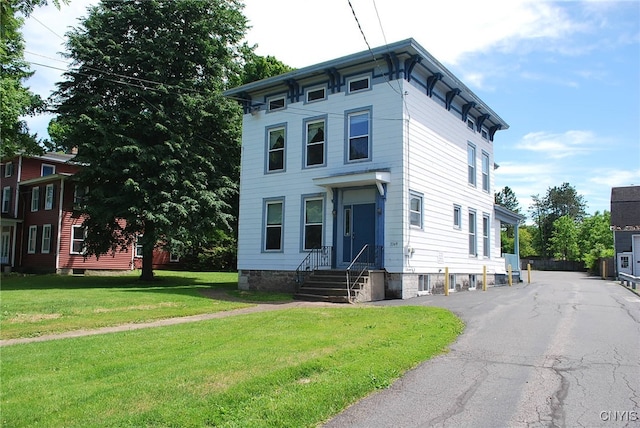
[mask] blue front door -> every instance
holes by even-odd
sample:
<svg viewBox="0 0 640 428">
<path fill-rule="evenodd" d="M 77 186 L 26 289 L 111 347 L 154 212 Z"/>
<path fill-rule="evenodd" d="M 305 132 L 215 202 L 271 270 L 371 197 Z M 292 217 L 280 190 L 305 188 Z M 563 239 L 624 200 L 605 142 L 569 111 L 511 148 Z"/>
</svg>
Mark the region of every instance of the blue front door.
<svg viewBox="0 0 640 428">
<path fill-rule="evenodd" d="M 350 263 L 363 247 L 367 243 L 372 252 L 375 247 L 375 214 L 376 212 L 375 203 L 368 203 L 364 204 L 359 204 L 345 205 L 343 208 L 343 234 L 342 263 Z"/>
</svg>

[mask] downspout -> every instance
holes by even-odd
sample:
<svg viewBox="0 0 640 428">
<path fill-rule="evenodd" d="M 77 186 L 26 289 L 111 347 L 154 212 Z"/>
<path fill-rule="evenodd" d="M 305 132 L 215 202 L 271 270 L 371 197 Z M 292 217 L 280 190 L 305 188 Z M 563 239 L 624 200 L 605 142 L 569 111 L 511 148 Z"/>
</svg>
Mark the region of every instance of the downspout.
<svg viewBox="0 0 640 428">
<path fill-rule="evenodd" d="M 520 221 L 518 220 L 517 219 L 514 229 L 514 251 L 518 265 L 517 267 L 517 271 L 520 272 L 521 270 L 521 264 L 519 252 L 519 225 Z"/>
<path fill-rule="evenodd" d="M 61 177 L 61 182 L 59 196 L 58 224 L 57 227 L 57 238 L 55 264 L 56 273 L 59 273 L 59 266 L 61 246 L 61 231 L 63 211 L 64 187 L 65 180 Z"/>
</svg>

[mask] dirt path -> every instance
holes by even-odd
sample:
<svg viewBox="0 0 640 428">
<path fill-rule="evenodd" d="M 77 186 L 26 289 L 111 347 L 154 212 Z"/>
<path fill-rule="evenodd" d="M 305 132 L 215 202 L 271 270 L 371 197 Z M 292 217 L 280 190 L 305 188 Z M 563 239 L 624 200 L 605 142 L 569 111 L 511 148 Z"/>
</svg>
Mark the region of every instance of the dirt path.
<svg viewBox="0 0 640 428">
<path fill-rule="evenodd" d="M 108 327 L 93 329 L 68 331 L 63 333 L 43 335 L 36 337 L 9 339 L 0 340 L 0 347 L 12 345 L 46 341 L 103 334 L 180 324 L 254 313 L 304 307 L 326 307 L 339 306 L 346 307 L 349 305 L 320 302 L 293 301 L 284 303 L 280 302 L 259 303 L 249 307 L 213 313 L 208 313 L 182 317 L 164 319 L 143 323 L 131 323 Z M 202 294 L 210 298 L 222 300 L 242 301 L 243 300 L 235 299 L 222 291 L 214 290 L 208 290 Z"/>
</svg>

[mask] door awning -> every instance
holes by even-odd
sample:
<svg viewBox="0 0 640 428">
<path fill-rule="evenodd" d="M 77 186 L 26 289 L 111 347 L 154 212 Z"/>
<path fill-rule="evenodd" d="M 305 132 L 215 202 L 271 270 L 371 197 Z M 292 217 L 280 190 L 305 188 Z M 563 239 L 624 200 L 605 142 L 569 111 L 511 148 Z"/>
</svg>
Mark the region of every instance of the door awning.
<svg viewBox="0 0 640 428">
<path fill-rule="evenodd" d="M 389 171 L 368 171 L 364 172 L 360 172 L 334 175 L 326 177 L 313 178 L 313 183 L 321 187 L 332 188 L 354 187 L 375 185 L 377 188 L 381 196 L 384 196 L 384 188 L 383 184 L 388 184 L 391 180 L 391 176 Z"/>
</svg>

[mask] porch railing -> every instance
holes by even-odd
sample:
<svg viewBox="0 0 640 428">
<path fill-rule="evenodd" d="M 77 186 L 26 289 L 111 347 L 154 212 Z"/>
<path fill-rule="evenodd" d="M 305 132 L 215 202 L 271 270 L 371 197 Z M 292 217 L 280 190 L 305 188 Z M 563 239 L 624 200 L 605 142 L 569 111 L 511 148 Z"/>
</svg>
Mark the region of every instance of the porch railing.
<svg viewBox="0 0 640 428">
<path fill-rule="evenodd" d="M 322 247 L 311 249 L 305 258 L 300 264 L 296 270 L 296 274 L 295 281 L 298 286 L 303 283 L 308 275 L 315 270 L 321 267 L 331 267 L 332 255 L 332 246 L 322 246 Z"/>
<path fill-rule="evenodd" d="M 383 252 L 383 246 L 371 246 L 365 244 L 346 269 L 346 274 L 347 290 L 349 302 L 353 302 L 356 296 L 354 288 L 366 270 L 373 268 L 382 268 Z"/>
</svg>

